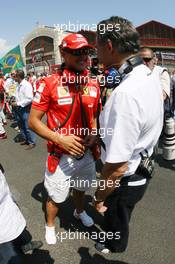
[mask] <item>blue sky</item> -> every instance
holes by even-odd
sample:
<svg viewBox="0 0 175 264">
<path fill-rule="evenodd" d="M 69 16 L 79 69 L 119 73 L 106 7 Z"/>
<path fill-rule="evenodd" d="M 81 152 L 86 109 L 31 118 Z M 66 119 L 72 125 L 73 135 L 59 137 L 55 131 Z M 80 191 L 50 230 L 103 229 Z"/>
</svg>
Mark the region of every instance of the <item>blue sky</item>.
<svg viewBox="0 0 175 264">
<path fill-rule="evenodd" d="M 70 22 L 77 24 L 83 23 L 95 24 L 104 19 L 114 15 L 122 16 L 132 21 L 135 26 L 142 24 L 150 20 L 156 20 L 174 27 L 175 25 L 175 4 L 174 0 L 169 0 L 163 1 L 159 0 L 147 0 L 143 1 L 135 0 L 123 0 L 119 1 L 115 0 L 87 0 L 89 1 L 81 0 L 31 0 L 26 1 L 14 0 L 6 0 L 1 2 L 0 7 L 0 56 L 7 52 L 11 48 L 18 44 L 25 35 L 31 31 L 36 25 L 37 21 L 42 25 L 47 25 L 52 26 L 55 24 L 61 24 Z"/>
</svg>

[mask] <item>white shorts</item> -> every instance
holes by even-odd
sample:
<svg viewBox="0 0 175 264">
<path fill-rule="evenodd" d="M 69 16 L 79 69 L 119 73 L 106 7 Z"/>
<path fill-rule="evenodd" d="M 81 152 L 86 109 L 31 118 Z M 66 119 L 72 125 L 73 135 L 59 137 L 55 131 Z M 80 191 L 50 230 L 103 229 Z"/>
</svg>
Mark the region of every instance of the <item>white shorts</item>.
<svg viewBox="0 0 175 264">
<path fill-rule="evenodd" d="M 92 181 L 94 181 L 96 177 L 96 173 L 95 164 L 93 157 L 90 151 L 88 150 L 85 154 L 83 158 L 81 160 L 77 160 L 73 157 L 72 156 L 63 154 L 57 167 L 56 171 L 52 174 L 49 173 L 47 167 L 47 161 L 46 164 L 45 179 L 44 184 L 49 196 L 53 201 L 57 203 L 61 203 L 65 201 L 69 194 L 70 187 L 80 191 L 84 191 L 88 190 L 91 186 Z"/>
</svg>

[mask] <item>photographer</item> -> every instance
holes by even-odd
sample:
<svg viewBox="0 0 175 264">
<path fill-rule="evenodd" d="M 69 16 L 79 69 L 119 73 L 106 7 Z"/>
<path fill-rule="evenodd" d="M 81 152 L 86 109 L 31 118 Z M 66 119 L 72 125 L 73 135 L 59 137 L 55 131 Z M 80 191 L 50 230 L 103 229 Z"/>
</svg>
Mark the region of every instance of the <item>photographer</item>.
<svg viewBox="0 0 175 264">
<path fill-rule="evenodd" d="M 120 75 L 120 83 L 118 86 L 114 83 L 111 95 L 100 116 L 100 127 L 105 129 L 106 132 L 109 127 L 113 132 L 109 134 L 106 133 L 103 139 L 102 150 L 102 159 L 104 166 L 102 170 L 102 179 L 107 180 L 120 180 L 120 187 L 116 188 L 115 184 L 108 186 L 103 190 L 97 189 L 94 198 L 94 205 L 99 212 L 104 212 L 105 229 L 106 233 L 111 232 L 115 235 L 115 232 L 120 232 L 120 239 L 106 239 L 105 243 L 96 243 L 96 249 L 101 252 L 106 253 L 110 251 L 115 252 L 123 252 L 127 248 L 129 232 L 129 224 L 132 213 L 135 206 L 142 198 L 147 188 L 150 177 L 151 179 L 153 168 L 153 163 L 151 156 L 153 152 L 153 148 L 156 144 L 162 128 L 163 120 L 163 97 L 160 82 L 151 73 L 150 69 L 143 64 L 141 58 L 137 55 L 139 50 L 139 36 L 132 23 L 125 19 L 120 17 L 112 17 L 99 23 L 100 24 L 110 25 L 110 29 L 106 30 L 103 35 L 98 29 L 97 36 L 97 45 L 99 62 L 104 64 L 105 68 L 108 69 L 108 75 Z M 120 30 L 115 32 L 115 24 L 120 24 Z M 154 111 L 151 110 L 154 105 Z"/>
</svg>

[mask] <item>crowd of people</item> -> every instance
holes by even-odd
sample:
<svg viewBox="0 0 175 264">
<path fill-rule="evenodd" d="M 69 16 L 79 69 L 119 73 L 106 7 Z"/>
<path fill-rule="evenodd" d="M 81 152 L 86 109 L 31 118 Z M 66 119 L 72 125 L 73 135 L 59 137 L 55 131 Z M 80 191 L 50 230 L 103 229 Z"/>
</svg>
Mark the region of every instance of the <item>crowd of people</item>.
<svg viewBox="0 0 175 264">
<path fill-rule="evenodd" d="M 149 48 L 140 48 L 139 35 L 129 20 L 119 17 L 112 17 L 99 23 L 97 33 L 97 51 L 98 59 L 94 60 L 94 64 L 91 69 L 87 68 L 88 58 L 94 48 L 87 41 L 81 34 L 69 34 L 61 41 L 60 50 L 64 63 L 58 73 L 37 77 L 32 73 L 25 78 L 23 70 L 17 70 L 6 76 L 0 76 L 0 139 L 4 140 L 8 136 L 5 131 L 6 119 L 3 111 L 13 116 L 23 137 L 22 145 L 27 145 L 26 149 L 31 151 L 36 145 L 36 134 L 48 141 L 48 156 L 45 169 L 44 184 L 48 194 L 46 205 L 46 215 L 45 238 L 48 245 L 56 244 L 57 240 L 55 226 L 55 219 L 59 212 L 59 204 L 65 202 L 73 187 L 73 197 L 75 208 L 73 215 L 76 219 L 80 220 L 84 226 L 89 227 L 94 226 L 93 215 L 88 215 L 84 208 L 84 196 L 96 176 L 96 162 L 101 161 L 102 167 L 100 180 L 104 181 L 105 185 L 103 189 L 98 186 L 93 198 L 94 208 L 100 213 L 104 213 L 104 218 L 106 237 L 105 241 L 97 241 L 95 248 L 100 252 L 122 252 L 126 250 L 128 244 L 129 230 L 129 224 L 135 205 L 142 199 L 151 179 L 154 168 L 153 155 L 154 148 L 157 143 L 163 127 L 164 103 L 171 101 L 171 109 L 166 110 L 174 114 L 174 107 L 171 99 L 174 95 L 175 83 L 175 72 L 170 76 L 167 69 L 157 65 L 157 60 L 153 51 Z M 21 230 L 13 235 L 0 241 L 0 257 L 2 245 L 15 240 L 25 228 L 26 223 L 16 207 L 14 217 L 20 217 L 22 223 Z M 115 31 L 115 25 L 120 25 L 120 31 Z M 105 25 L 105 31 L 101 32 L 100 25 Z M 47 124 L 41 119 L 47 115 Z M 117 231 L 120 235 L 118 240 L 115 236 Z M 0 222 L 4 223 L 4 220 L 0 214 Z M 1 172 L 0 178 L 6 180 Z M 0 207 L 3 201 L 0 197 Z M 9 254 L 15 254 L 13 249 Z M 150 110 L 154 105 L 154 111 Z M 100 134 L 102 128 L 104 133 Z M 5 216 L 10 218 L 10 214 Z"/>
<path fill-rule="evenodd" d="M 5 126 L 7 125 L 7 118 L 14 120 L 13 126 L 21 135 L 21 145 L 27 145 L 27 150 L 34 148 L 36 144 L 36 135 L 29 129 L 28 124 L 28 118 L 33 98 L 36 92 L 37 86 L 39 85 L 40 79 L 45 77 L 45 74 L 39 75 L 36 79 L 36 76 L 32 73 L 25 75 L 23 70 L 18 70 L 7 73 L 3 76 L 2 72 L 0 75 L 0 139 L 7 139 L 7 134 L 5 130 Z"/>
</svg>

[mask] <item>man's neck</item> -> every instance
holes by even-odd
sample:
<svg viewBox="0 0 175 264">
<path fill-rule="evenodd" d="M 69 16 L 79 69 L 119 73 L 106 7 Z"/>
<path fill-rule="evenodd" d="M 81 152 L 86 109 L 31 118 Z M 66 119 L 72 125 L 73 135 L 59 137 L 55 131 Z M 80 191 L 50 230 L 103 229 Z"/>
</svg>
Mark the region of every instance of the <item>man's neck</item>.
<svg viewBox="0 0 175 264">
<path fill-rule="evenodd" d="M 19 82 L 20 85 L 24 79 L 21 79 Z"/>
<path fill-rule="evenodd" d="M 115 58 L 115 62 L 106 67 L 106 68 L 110 68 L 113 67 L 117 69 L 118 70 L 122 65 L 126 63 L 127 60 L 131 57 L 135 56 L 137 54 L 125 54 L 125 55 L 118 58 L 117 61 Z"/>
<path fill-rule="evenodd" d="M 78 70 L 71 68 L 73 67 L 65 66 L 65 70 L 66 68 L 67 70 L 76 74 L 80 74 L 84 71 L 82 70 L 83 71 L 78 71 Z"/>
</svg>

